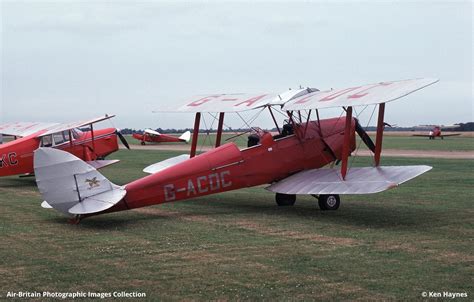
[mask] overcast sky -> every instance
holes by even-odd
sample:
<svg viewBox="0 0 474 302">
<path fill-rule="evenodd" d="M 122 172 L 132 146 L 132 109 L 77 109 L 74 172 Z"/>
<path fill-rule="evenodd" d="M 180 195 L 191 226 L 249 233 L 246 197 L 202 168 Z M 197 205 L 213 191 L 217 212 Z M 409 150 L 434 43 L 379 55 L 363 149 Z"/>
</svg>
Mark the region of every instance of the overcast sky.
<svg viewBox="0 0 474 302">
<path fill-rule="evenodd" d="M 0 122 L 25 121 L 44 121 L 61 122 L 79 120 L 109 113 L 118 114 L 112 123 L 118 127 L 142 128 L 147 127 L 177 128 L 192 127 L 192 114 L 154 113 L 150 111 L 172 105 L 188 96 L 206 93 L 261 92 L 282 92 L 290 87 L 309 86 L 321 89 L 349 87 L 353 85 L 421 77 L 439 78 L 441 82 L 388 105 L 385 121 L 399 125 L 444 124 L 473 121 L 473 85 L 472 81 L 473 39 L 473 9 L 471 1 L 419 2 L 298 2 L 294 1 L 278 2 L 166 2 L 154 1 L 140 2 L 60 1 L 54 2 L 1 1 L 1 81 Z M 264 127 L 271 126 L 271 120 L 267 114 L 257 122 Z M 229 120 L 234 128 L 242 125 L 235 118 Z M 338 112 L 327 111 L 322 114 L 327 117 Z"/>
</svg>

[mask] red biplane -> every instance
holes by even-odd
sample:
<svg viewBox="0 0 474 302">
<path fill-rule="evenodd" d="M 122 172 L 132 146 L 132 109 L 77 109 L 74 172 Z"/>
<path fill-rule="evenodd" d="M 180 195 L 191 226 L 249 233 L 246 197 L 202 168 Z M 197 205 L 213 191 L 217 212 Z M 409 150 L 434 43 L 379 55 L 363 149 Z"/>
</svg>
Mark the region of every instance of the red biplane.
<svg viewBox="0 0 474 302">
<path fill-rule="evenodd" d="M 188 143 L 190 139 L 191 135 L 190 131 L 185 131 L 182 135 L 178 137 L 169 135 L 162 134 L 154 130 L 150 129 L 145 129 L 143 133 L 144 134 L 135 133 L 131 136 L 141 142 L 141 145 L 145 145 L 147 141 L 148 142 L 156 143 L 173 142 L 183 142 Z"/>
<path fill-rule="evenodd" d="M 425 128 L 431 129 L 428 134 L 415 134 L 412 136 L 423 137 L 427 137 L 431 140 L 433 140 L 438 137 L 442 139 L 444 139 L 444 137 L 454 136 L 458 136 L 461 134 L 459 133 L 442 134 L 442 128 L 447 129 L 451 128 L 455 128 L 459 127 L 457 125 L 449 126 L 430 126 L 426 125 L 428 126 L 420 126 L 416 128 Z"/>
<path fill-rule="evenodd" d="M 23 174 L 24 175 L 33 175 L 34 166 L 33 163 L 33 152 L 40 147 L 50 147 L 68 152 L 79 158 L 83 159 L 90 165 L 98 169 L 111 164 L 118 162 L 118 160 L 103 160 L 106 156 L 118 150 L 117 135 L 124 145 L 129 148 L 128 144 L 118 130 L 114 128 L 110 128 L 97 130 L 93 130 L 93 124 L 112 118 L 113 116 L 106 116 L 84 121 L 63 124 L 51 123 L 13 123 L 0 125 L 0 133 L 4 135 L 13 136 L 13 140 L 0 145 L 0 176 L 6 176 Z M 89 126 L 91 131 L 81 131 L 79 128 Z"/>
<path fill-rule="evenodd" d="M 271 184 L 266 189 L 276 194 L 276 203 L 281 206 L 294 205 L 297 194 L 309 194 L 318 198 L 320 210 L 337 210 L 340 203 L 340 194 L 363 194 L 376 193 L 392 188 L 432 169 L 428 166 L 380 166 L 384 119 L 385 103 L 395 100 L 437 82 L 431 79 L 414 79 L 401 81 L 385 82 L 342 89 L 321 91 L 311 88 L 287 91 L 281 94 L 217 94 L 191 99 L 176 111 L 195 112 L 194 129 L 190 153 L 171 158 L 150 166 L 143 170 L 152 174 L 123 186 L 116 186 L 93 168 L 71 154 L 54 149 L 40 148 L 35 153 L 35 170 L 38 186 L 44 200 L 43 207 L 51 207 L 67 215 L 73 215 L 72 222 L 79 222 L 82 217 L 137 208 L 265 184 Z M 249 137 L 248 147 L 241 150 L 232 142 L 221 145 L 221 140 L 225 113 L 252 110 L 268 110 L 278 130 L 277 136 L 253 127 L 254 131 Z M 218 125 L 215 149 L 200 154 L 196 154 L 201 115 L 208 112 L 218 113 Z M 374 144 L 353 115 L 353 106 L 379 105 L 376 140 Z M 349 157 L 356 149 L 356 132 L 374 155 L 373 167 L 349 168 Z M 346 115 L 338 118 L 319 119 L 319 109 L 342 106 Z M 277 123 L 274 114 L 275 110 L 286 114 L 288 121 L 283 127 Z M 340 169 L 333 166 L 341 161 Z M 317 119 L 311 121 L 311 114 Z"/>
</svg>

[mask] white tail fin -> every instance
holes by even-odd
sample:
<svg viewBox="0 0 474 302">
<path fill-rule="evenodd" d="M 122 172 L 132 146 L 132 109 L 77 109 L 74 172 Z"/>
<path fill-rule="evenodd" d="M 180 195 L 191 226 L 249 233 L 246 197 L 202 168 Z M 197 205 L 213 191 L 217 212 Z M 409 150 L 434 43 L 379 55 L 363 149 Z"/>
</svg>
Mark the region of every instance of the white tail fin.
<svg viewBox="0 0 474 302">
<path fill-rule="evenodd" d="M 37 183 L 39 190 L 47 204 L 58 211 L 68 215 L 73 214 L 87 214 L 99 212 L 108 209 L 120 201 L 124 197 L 126 193 L 125 189 L 112 183 L 107 179 L 93 167 L 70 153 L 52 148 L 38 148 L 34 154 L 34 167 Z"/>
<path fill-rule="evenodd" d="M 191 137 L 191 132 L 189 131 L 187 131 L 183 133 L 179 138 L 179 139 L 183 140 L 187 143 L 189 142 Z"/>
</svg>

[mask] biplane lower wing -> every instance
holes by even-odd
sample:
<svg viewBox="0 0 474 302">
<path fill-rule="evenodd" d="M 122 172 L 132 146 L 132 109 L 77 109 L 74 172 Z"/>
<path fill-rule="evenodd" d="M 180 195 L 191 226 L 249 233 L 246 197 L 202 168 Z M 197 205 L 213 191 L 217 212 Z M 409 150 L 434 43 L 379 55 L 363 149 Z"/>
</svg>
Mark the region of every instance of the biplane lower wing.
<svg viewBox="0 0 474 302">
<path fill-rule="evenodd" d="M 365 194 L 376 193 L 393 188 L 428 171 L 433 168 L 429 166 L 421 165 L 419 166 L 390 166 L 351 168 L 348 172 L 345 180 L 342 180 L 341 174 L 338 169 L 314 169 L 302 171 L 280 181 L 266 188 L 267 190 L 278 193 L 289 194 Z"/>
</svg>

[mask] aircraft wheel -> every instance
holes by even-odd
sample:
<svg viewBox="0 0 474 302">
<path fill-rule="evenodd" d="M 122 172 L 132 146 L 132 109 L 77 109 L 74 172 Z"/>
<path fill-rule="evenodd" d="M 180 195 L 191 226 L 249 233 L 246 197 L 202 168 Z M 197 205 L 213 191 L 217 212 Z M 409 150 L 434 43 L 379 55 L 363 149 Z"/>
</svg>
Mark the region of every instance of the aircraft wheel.
<svg viewBox="0 0 474 302">
<path fill-rule="evenodd" d="M 142 140 L 141 145 L 145 145 L 145 141 L 144 143 Z"/>
<path fill-rule="evenodd" d="M 295 203 L 296 199 L 296 195 L 295 195 L 276 193 L 275 198 L 276 202 L 278 206 L 293 206 Z"/>
<path fill-rule="evenodd" d="M 339 195 L 335 194 L 331 194 L 329 195 L 319 195 L 319 199 L 318 204 L 321 210 L 336 210 L 339 208 L 340 204 L 340 199 Z"/>
</svg>

